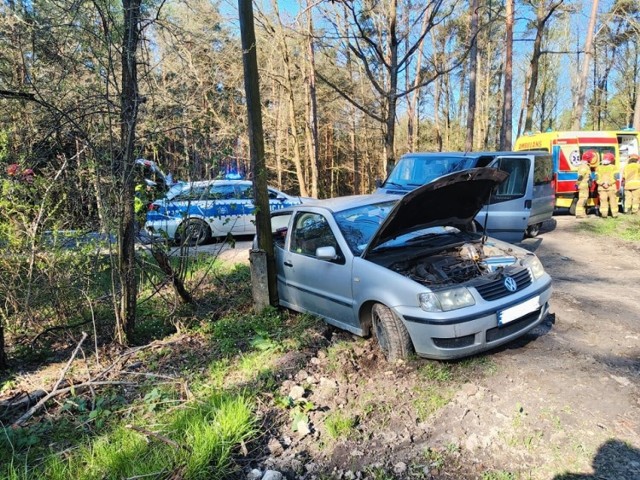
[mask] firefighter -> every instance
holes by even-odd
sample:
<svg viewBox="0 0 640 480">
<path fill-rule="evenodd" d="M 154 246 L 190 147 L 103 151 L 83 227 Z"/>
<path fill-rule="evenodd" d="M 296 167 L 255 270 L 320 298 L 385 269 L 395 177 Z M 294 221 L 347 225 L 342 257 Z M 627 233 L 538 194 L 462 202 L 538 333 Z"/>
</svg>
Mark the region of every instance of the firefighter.
<svg viewBox="0 0 640 480">
<path fill-rule="evenodd" d="M 639 157 L 637 154 L 631 154 L 628 159 L 628 162 L 623 171 L 623 183 L 625 199 L 625 213 L 631 213 L 638 214 L 638 210 L 640 209 L 640 164 L 638 163 Z"/>
<path fill-rule="evenodd" d="M 620 177 L 614 164 L 615 156 L 610 152 L 603 154 L 601 165 L 597 166 L 595 171 L 595 175 L 598 188 L 600 204 L 600 213 L 602 218 L 606 218 L 610 209 L 612 218 L 618 217 L 618 206 L 616 180 Z"/>
<path fill-rule="evenodd" d="M 592 150 L 588 150 L 583 153 L 580 164 L 577 169 L 578 179 L 577 178 L 576 188 L 578 192 L 578 197 L 575 214 L 576 218 L 584 218 L 586 215 L 586 204 L 589 197 L 589 192 L 591 180 L 591 165 L 597 165 L 599 161 L 599 154 Z"/>
</svg>

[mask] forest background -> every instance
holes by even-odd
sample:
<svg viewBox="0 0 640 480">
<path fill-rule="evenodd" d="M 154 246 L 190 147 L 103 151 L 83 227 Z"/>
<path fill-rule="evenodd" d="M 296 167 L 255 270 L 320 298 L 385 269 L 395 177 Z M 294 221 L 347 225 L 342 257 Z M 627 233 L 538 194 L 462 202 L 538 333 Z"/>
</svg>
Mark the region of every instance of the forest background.
<svg viewBox="0 0 640 480">
<path fill-rule="evenodd" d="M 242 56 L 236 4 L 199 0 L 92 0 L 0 0 L 0 246 L 0 368 L 7 367 L 5 332 L 9 332 L 14 353 L 19 351 L 22 338 L 71 320 L 95 317 L 94 307 L 106 302 L 115 342 L 130 344 L 135 331 L 136 301 L 144 267 L 132 248 L 134 159 L 151 159 L 176 179 L 187 181 L 214 178 L 233 170 L 251 176 Z M 590 2 L 555 0 L 530 1 L 438 0 L 333 1 L 279 2 L 274 0 L 254 3 L 266 163 L 271 184 L 289 193 L 321 198 L 371 192 L 399 156 L 407 151 L 508 150 L 523 132 L 551 129 L 615 129 L 640 125 L 640 48 L 638 44 L 640 4 L 637 0 Z M 69 231 L 112 233 L 116 241 L 107 260 L 94 255 L 70 256 L 54 251 L 51 237 Z M 186 270 L 156 250 L 154 266 L 179 289 Z M 192 293 L 182 291 L 180 302 L 193 302 Z"/>
</svg>

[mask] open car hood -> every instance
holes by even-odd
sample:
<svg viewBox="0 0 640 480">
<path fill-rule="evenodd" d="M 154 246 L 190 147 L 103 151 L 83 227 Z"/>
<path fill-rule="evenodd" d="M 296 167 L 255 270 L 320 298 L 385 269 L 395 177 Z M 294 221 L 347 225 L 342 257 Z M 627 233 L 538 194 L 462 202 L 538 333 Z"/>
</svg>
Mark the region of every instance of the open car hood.
<svg viewBox="0 0 640 480">
<path fill-rule="evenodd" d="M 468 225 L 487 202 L 493 189 L 500 184 L 508 177 L 508 173 L 497 169 L 484 167 L 464 170 L 440 177 L 404 195 L 394 207 L 373 236 L 362 255 L 364 257 L 378 246 L 392 239 L 419 229 L 440 226 L 451 226 L 463 228 Z"/>
</svg>

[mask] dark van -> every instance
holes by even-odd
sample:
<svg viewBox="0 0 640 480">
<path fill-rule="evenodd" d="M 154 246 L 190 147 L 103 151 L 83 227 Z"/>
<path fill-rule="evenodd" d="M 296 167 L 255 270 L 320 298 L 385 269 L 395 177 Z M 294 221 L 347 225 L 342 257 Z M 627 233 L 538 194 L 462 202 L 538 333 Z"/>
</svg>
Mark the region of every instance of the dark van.
<svg viewBox="0 0 640 480">
<path fill-rule="evenodd" d="M 389 176 L 377 191 L 383 193 L 404 194 L 443 175 L 465 169 L 485 166 L 498 168 L 509 173 L 509 177 L 491 196 L 488 203 L 475 218 L 478 228 L 493 237 L 510 242 L 521 241 L 524 236 L 534 237 L 539 233 L 542 223 L 553 216 L 555 200 L 552 157 L 548 152 L 467 152 L 409 153 L 402 156 Z"/>
</svg>

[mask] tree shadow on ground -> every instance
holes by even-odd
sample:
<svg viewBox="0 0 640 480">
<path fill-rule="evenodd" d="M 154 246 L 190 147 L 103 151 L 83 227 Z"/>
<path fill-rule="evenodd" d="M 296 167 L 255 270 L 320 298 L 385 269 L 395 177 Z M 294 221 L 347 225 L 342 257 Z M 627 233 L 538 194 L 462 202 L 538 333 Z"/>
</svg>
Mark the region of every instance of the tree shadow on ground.
<svg viewBox="0 0 640 480">
<path fill-rule="evenodd" d="M 600 446 L 592 462 L 594 474 L 572 473 L 565 473 L 555 476 L 552 480 L 635 480 L 640 479 L 640 450 L 634 448 L 627 443 L 616 439 L 611 439 Z"/>
</svg>

